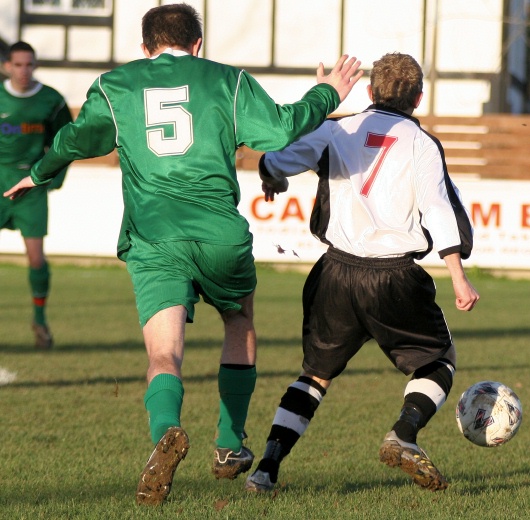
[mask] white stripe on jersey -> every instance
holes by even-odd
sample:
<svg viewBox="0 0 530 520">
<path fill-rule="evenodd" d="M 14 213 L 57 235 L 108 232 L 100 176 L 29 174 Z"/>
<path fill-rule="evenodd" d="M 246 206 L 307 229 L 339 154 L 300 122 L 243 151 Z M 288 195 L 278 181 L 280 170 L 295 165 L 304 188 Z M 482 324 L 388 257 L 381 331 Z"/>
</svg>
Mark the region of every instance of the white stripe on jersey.
<svg viewBox="0 0 530 520">
<path fill-rule="evenodd" d="M 388 111 L 370 107 L 365 112 L 336 121 L 328 120 L 316 130 L 281 151 L 265 154 L 265 165 L 273 177 L 290 176 L 309 170 L 319 172 L 320 179 L 328 177 L 328 172 L 320 171 L 319 162 L 327 148 L 329 155 L 329 220 L 324 238 L 336 248 L 359 257 L 390 257 L 428 251 L 431 244 L 423 228 L 427 229 L 437 251 L 460 247 L 461 241 L 457 219 L 448 194 L 444 164 L 437 143 L 415 123 L 415 119 L 397 111 Z"/>
<path fill-rule="evenodd" d="M 112 105 L 108 96 L 103 87 L 101 79 L 103 79 L 102 78 L 101 74 L 98 78 L 98 86 L 102 93 L 109 107 L 109 108 L 115 128 L 116 134 L 115 143 L 116 141 L 116 146 L 119 146 L 119 130 L 114 112 Z"/>
<path fill-rule="evenodd" d="M 237 114 L 236 110 L 237 106 L 237 97 L 238 95 L 241 82 L 241 78 L 243 73 L 242 69 L 238 75 L 237 85 L 236 88 L 234 96 L 233 104 L 233 108 L 234 130 L 234 135 L 237 135 Z"/>
</svg>

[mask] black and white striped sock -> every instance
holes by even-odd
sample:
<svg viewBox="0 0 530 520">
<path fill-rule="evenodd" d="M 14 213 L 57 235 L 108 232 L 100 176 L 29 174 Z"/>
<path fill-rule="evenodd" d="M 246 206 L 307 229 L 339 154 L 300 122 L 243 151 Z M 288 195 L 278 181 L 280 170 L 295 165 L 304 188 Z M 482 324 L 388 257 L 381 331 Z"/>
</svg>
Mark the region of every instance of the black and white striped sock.
<svg viewBox="0 0 530 520">
<path fill-rule="evenodd" d="M 405 388 L 404 402 L 399 419 L 392 428 L 400 439 L 407 442 L 416 443 L 417 434 L 435 414 L 445 402 L 452 386 L 455 369 L 453 364 L 449 360 L 441 359 L 427 365 L 415 371 L 414 375 Z"/>
<path fill-rule="evenodd" d="M 291 384 L 282 398 L 274 418 L 263 458 L 256 469 L 270 473 L 271 482 L 276 482 L 279 466 L 284 457 L 288 455 L 293 447 L 306 430 L 326 392 L 324 388 L 310 377 L 300 376 L 297 381 Z"/>
</svg>

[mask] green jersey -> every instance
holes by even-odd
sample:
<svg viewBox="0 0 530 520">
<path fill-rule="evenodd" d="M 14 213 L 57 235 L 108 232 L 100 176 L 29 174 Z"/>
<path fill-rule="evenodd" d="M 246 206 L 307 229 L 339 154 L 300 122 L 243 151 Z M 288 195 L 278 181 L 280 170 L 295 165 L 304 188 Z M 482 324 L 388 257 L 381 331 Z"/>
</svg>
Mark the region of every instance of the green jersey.
<svg viewBox="0 0 530 520">
<path fill-rule="evenodd" d="M 10 80 L 5 80 L 0 86 L 0 191 L 5 191 L 25 177 L 32 166 L 44 155 L 46 148 L 50 145 L 59 129 L 73 119 L 62 95 L 51 87 L 38 83 L 28 92 L 20 93 L 12 89 Z M 67 170 L 63 170 L 60 175 L 54 181 L 53 187 L 59 187 Z"/>
<path fill-rule="evenodd" d="M 129 234 L 134 233 L 150 243 L 178 240 L 191 240 L 214 244 L 237 245 L 247 242 L 249 237 L 248 223 L 237 210 L 240 194 L 235 167 L 235 151 L 244 144 L 254 149 L 266 151 L 281 149 L 322 123 L 328 114 L 337 108 L 340 101 L 336 90 L 325 84 L 314 86 L 299 102 L 281 106 L 276 104 L 256 81 L 246 72 L 236 68 L 168 49 L 156 58 L 138 60 L 119 67 L 100 76 L 91 87 L 76 122 L 64 128 L 43 160 L 32 169 L 32 179 L 37 184 L 45 183 L 70 161 L 107 154 L 116 148 L 119 156 L 122 178 L 124 214 L 118 247 L 118 256 L 123 259 L 129 246 Z"/>
</svg>

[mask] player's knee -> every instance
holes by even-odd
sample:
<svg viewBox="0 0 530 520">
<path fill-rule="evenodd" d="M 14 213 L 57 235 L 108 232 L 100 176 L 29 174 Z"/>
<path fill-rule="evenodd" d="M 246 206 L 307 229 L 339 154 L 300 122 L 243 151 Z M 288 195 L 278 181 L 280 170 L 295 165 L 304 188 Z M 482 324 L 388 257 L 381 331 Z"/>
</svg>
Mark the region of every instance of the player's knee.
<svg viewBox="0 0 530 520">
<path fill-rule="evenodd" d="M 250 295 L 245 297 L 237 302 L 241 305 L 240 309 L 230 309 L 221 313 L 221 317 L 226 325 L 233 321 L 245 320 L 253 323 L 254 312 L 253 311 L 253 293 Z"/>
<path fill-rule="evenodd" d="M 231 309 L 222 313 L 221 317 L 224 323 L 228 325 L 234 322 L 243 320 L 247 321 L 251 323 L 253 322 L 253 313 L 252 309 L 242 307 L 242 308 L 238 310 L 234 309 Z"/>
<path fill-rule="evenodd" d="M 446 396 L 448 395 L 452 387 L 455 369 L 452 363 L 446 359 L 440 359 L 426 365 L 416 370 L 413 376 L 413 380 L 429 380 L 437 384 L 442 389 Z"/>
</svg>

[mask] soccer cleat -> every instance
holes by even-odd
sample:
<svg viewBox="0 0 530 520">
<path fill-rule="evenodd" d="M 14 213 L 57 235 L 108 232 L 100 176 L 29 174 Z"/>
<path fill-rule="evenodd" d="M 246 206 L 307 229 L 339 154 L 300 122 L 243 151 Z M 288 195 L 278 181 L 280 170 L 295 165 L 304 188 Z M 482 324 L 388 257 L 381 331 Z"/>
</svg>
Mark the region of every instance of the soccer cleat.
<svg viewBox="0 0 530 520">
<path fill-rule="evenodd" d="M 398 467 L 413 478 L 414 483 L 424 488 L 434 491 L 443 490 L 448 487 L 448 483 L 445 478 L 434 465 L 425 452 L 415 444 L 402 441 L 392 429 L 385 437 L 379 451 L 380 461 L 391 467 Z"/>
<path fill-rule="evenodd" d="M 40 349 L 47 350 L 53 348 L 53 338 L 51 333 L 49 329 L 46 325 L 42 325 L 34 322 L 32 326 L 35 336 L 35 348 Z"/>
<path fill-rule="evenodd" d="M 242 446 L 239 452 L 236 453 L 228 448 L 217 448 L 214 452 L 214 460 L 212 469 L 214 476 L 218 479 L 225 478 L 233 480 L 240 474 L 248 471 L 251 467 L 254 459 L 254 455 L 251 450 L 243 446 Z"/>
<path fill-rule="evenodd" d="M 246 481 L 245 488 L 247 491 L 259 493 L 263 493 L 272 491 L 276 483 L 271 482 L 269 473 L 257 469 L 254 473 L 248 476 Z"/>
<path fill-rule="evenodd" d="M 157 505 L 162 504 L 167 497 L 171 489 L 174 474 L 180 461 L 184 459 L 189 448 L 189 440 L 187 435 L 183 429 L 179 427 L 174 426 L 169 428 L 157 444 L 148 461 L 142 473 L 136 492 L 136 501 L 138 505 Z"/>
</svg>

